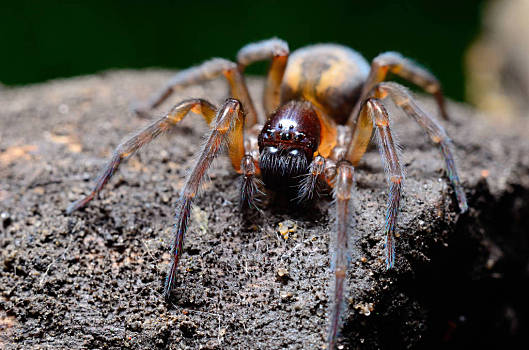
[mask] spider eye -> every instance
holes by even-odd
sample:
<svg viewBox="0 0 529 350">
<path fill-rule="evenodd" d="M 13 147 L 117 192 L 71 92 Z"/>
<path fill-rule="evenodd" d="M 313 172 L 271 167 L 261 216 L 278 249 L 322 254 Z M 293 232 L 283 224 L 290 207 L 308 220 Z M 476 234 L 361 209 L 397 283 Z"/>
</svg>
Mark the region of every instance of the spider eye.
<svg viewBox="0 0 529 350">
<path fill-rule="evenodd" d="M 295 140 L 297 141 L 301 141 L 305 138 L 305 134 L 303 133 L 296 133 Z"/>
<path fill-rule="evenodd" d="M 280 134 L 281 138 L 281 140 L 291 140 L 292 138 L 292 133 L 288 132 L 285 132 Z"/>
<path fill-rule="evenodd" d="M 263 133 L 263 137 L 266 139 L 268 139 L 272 137 L 273 135 L 273 131 L 271 130 L 267 130 Z"/>
</svg>

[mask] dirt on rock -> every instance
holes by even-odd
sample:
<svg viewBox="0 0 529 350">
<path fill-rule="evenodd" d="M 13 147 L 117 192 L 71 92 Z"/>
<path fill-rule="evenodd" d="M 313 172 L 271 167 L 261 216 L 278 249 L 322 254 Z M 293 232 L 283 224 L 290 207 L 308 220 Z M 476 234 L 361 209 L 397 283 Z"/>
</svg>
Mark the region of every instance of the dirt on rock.
<svg viewBox="0 0 529 350">
<path fill-rule="evenodd" d="M 16 88 L 6 88 L 0 92 L 0 348 L 13 349 L 45 348 L 172 349 L 321 349 L 325 343 L 327 327 L 328 286 L 331 277 L 328 246 L 330 233 L 334 228 L 333 200 L 325 196 L 311 206 L 300 208 L 287 202 L 270 202 L 263 214 L 243 215 L 238 208 L 239 177 L 232 170 L 226 156 L 220 157 L 195 204 L 179 270 L 178 284 L 168 304 L 162 296 L 164 278 L 170 258 L 174 204 L 208 126 L 198 117 L 190 114 L 174 132 L 163 137 L 126 162 L 98 198 L 83 210 L 66 216 L 65 207 L 93 188 L 93 180 L 122 138 L 148 123 L 130 112 L 130 102 L 146 99 L 172 76 L 168 71 L 119 71 Z M 471 107 L 449 103 L 450 122 L 442 122 L 455 144 L 461 178 L 469 199 L 470 211 L 460 216 L 437 149 L 429 143 L 421 129 L 399 114 L 393 123 L 403 146 L 407 175 L 398 226 L 396 269 L 385 271 L 382 229 L 388 189 L 377 150 L 371 148 L 356 171 L 355 222 L 349 277 L 348 311 L 340 345 L 343 349 L 456 348 L 467 345 L 512 348 L 520 342 L 528 346 L 529 212 L 529 143 L 524 132 L 487 124 Z M 158 117 L 174 103 L 187 97 L 205 97 L 218 104 L 226 97 L 226 86 L 221 80 L 180 91 L 155 113 Z M 254 97 L 261 96 L 263 80 L 248 79 Z M 421 106 L 437 116 L 437 112 L 430 98 L 421 98 Z"/>
</svg>

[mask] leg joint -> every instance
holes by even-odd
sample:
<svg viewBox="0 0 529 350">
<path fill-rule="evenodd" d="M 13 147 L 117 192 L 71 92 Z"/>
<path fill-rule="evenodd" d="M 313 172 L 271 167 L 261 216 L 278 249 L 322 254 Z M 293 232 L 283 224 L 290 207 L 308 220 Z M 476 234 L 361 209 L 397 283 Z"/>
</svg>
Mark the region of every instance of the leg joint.
<svg viewBox="0 0 529 350">
<path fill-rule="evenodd" d="M 252 156 L 247 154 L 242 158 L 241 162 L 241 166 L 242 172 L 244 176 L 251 176 L 255 175 L 256 170 L 253 157 Z"/>
<path fill-rule="evenodd" d="M 393 175 L 390 177 L 390 181 L 394 184 L 401 184 L 403 180 L 403 176 L 401 175 Z"/>
<path fill-rule="evenodd" d="M 390 52 L 392 51 L 388 52 L 385 52 L 380 54 L 373 59 L 373 65 L 380 67 L 388 66 L 393 66 L 397 65 L 405 60 L 402 55 L 396 52 Z"/>
</svg>

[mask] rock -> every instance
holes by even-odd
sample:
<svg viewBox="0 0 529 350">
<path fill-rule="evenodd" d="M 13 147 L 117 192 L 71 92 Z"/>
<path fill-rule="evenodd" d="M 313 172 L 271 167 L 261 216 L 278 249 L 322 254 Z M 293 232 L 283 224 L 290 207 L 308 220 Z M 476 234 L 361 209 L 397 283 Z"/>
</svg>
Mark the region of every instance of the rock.
<svg viewBox="0 0 529 350">
<path fill-rule="evenodd" d="M 191 114 L 172 134 L 162 137 L 124 165 L 100 196 L 85 209 L 68 216 L 64 210 L 71 201 L 92 189 L 93 179 L 121 139 L 148 122 L 129 112 L 130 101 L 144 100 L 171 77 L 171 71 L 120 71 L 3 90 L 0 96 L 0 260 L 0 327 L 8 335 L 0 340 L 7 349 L 28 349 L 39 345 L 60 348 L 126 348 L 315 349 L 324 346 L 327 328 L 327 286 L 330 282 L 328 242 L 335 223 L 332 201 L 327 196 L 308 209 L 288 208 L 288 203 L 271 204 L 262 215 L 243 216 L 238 209 L 238 178 L 223 155 L 211 172 L 213 178 L 195 203 L 201 220 L 191 223 L 179 269 L 178 283 L 170 303 L 165 303 L 162 293 L 172 237 L 173 205 L 207 127 L 201 119 Z M 515 339 L 527 341 L 528 252 L 529 150 L 525 125 L 514 131 L 487 123 L 473 108 L 450 102 L 451 123 L 443 122 L 455 143 L 460 174 L 471 205 L 468 214 L 459 215 L 438 152 L 418 127 L 402 116 L 397 116 L 394 124 L 403 144 L 407 175 L 398 228 L 396 269 L 385 271 L 382 228 L 386 203 L 387 185 L 376 149 L 371 149 L 357 170 L 356 219 L 351 255 L 348 307 L 340 348 L 386 348 L 437 347 L 441 344 L 508 345 Z M 175 102 L 186 97 L 206 97 L 219 105 L 226 96 L 225 83 L 217 81 L 181 91 L 155 113 L 158 117 Z M 290 219 L 297 232 L 286 240 L 277 235 L 278 225 Z M 262 79 L 248 79 L 254 97 L 262 93 Z M 426 110 L 437 113 L 430 98 L 419 99 Z M 277 277 L 286 270 L 288 279 Z"/>
</svg>

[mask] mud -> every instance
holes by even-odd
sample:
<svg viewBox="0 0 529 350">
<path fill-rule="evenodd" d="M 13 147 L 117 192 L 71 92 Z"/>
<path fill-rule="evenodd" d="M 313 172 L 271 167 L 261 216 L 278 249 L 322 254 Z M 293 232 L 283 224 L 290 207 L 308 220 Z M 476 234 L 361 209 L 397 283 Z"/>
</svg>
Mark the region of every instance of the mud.
<svg viewBox="0 0 529 350">
<path fill-rule="evenodd" d="M 69 216 L 64 213 L 68 204 L 91 189 L 95 177 L 117 144 L 127 135 L 147 123 L 130 112 L 130 102 L 145 99 L 166 81 L 171 71 L 118 71 L 24 87 L 3 89 L 0 94 L 0 347 L 8 349 L 50 348 L 173 349 L 320 349 L 325 345 L 329 275 L 329 236 L 334 227 L 333 202 L 326 196 L 309 208 L 296 208 L 286 203 L 271 203 L 261 215 L 242 215 L 238 208 L 238 180 L 225 156 L 220 157 L 195 205 L 179 273 L 179 283 L 169 304 L 161 296 L 169 256 L 174 202 L 207 128 L 200 118 L 191 114 L 172 134 L 163 137 L 122 166 L 100 197 L 85 209 Z M 400 114 L 394 123 L 403 145 L 407 176 L 398 229 L 396 269 L 384 270 L 382 229 L 387 188 L 376 149 L 371 149 L 357 170 L 355 201 L 356 220 L 352 251 L 347 316 L 340 347 L 345 349 L 402 348 L 514 347 L 517 340 L 528 346 L 529 208 L 529 144 L 525 127 L 512 129 L 488 124 L 472 108 L 450 102 L 451 123 L 443 123 L 454 140 L 461 175 L 470 203 L 469 213 L 460 216 L 438 152 L 429 142 L 421 130 Z M 227 96 L 224 82 L 218 81 L 181 91 L 170 100 L 175 102 L 186 97 L 205 97 L 218 104 Z M 261 96 L 261 79 L 249 79 L 253 96 Z M 430 98 L 421 98 L 423 107 L 438 115 Z M 171 105 L 169 101 L 154 114 L 159 115 Z"/>
</svg>

